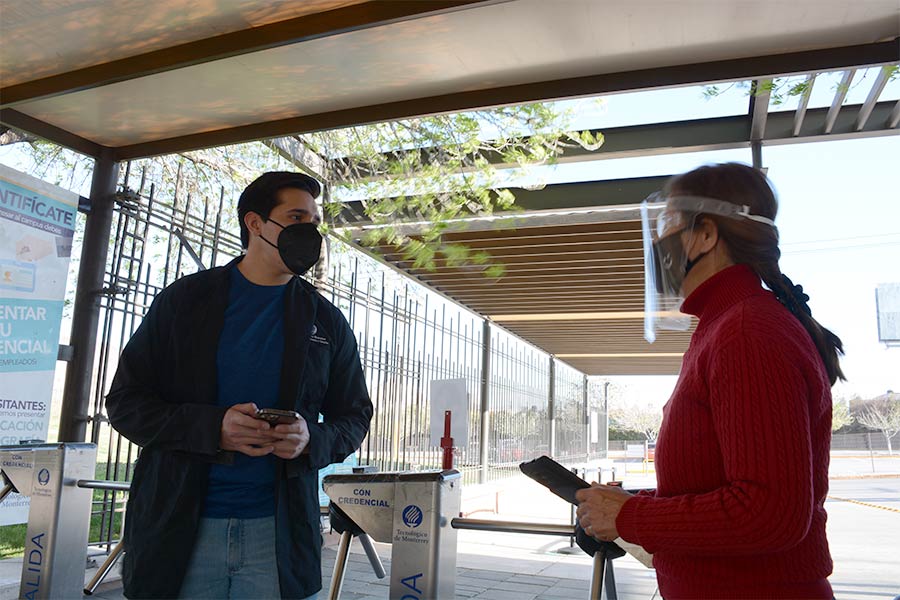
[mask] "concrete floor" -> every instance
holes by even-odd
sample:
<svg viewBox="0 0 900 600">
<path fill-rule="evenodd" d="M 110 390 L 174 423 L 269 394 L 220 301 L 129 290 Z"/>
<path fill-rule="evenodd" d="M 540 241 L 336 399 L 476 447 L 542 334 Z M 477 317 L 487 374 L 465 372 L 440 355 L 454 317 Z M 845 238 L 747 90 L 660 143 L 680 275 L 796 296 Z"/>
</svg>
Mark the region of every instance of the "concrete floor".
<svg viewBox="0 0 900 600">
<path fill-rule="evenodd" d="M 897 550 L 900 533 L 900 475 L 862 478 L 843 474 L 831 482 L 830 498 L 826 505 L 829 514 L 828 535 L 835 566 L 831 581 L 839 600 L 890 600 L 900 594 L 900 554 Z M 530 535 L 459 531 L 456 597 L 499 600 L 551 600 L 588 598 L 590 587 L 591 561 L 584 553 L 568 554 L 557 551 L 568 546 L 568 539 Z M 521 521 L 567 523 L 569 518 L 568 505 L 523 476 L 492 486 L 472 486 L 464 492 L 464 511 L 478 511 L 472 517 Z M 382 600 L 388 597 L 388 579 L 377 580 L 357 541 L 353 548 L 341 598 L 345 600 Z M 656 590 L 655 573 L 628 556 L 615 561 L 616 585 L 620 600 L 651 600 Z M 0 600 L 16 598 L 21 561 L 0 561 Z M 327 536 L 323 557 L 324 590 L 319 600 L 325 600 L 336 552 L 337 536 Z M 115 574 L 93 597 L 107 600 L 124 598 Z M 626 479 L 627 488 L 651 484 L 652 474 L 631 473 Z M 390 573 L 390 545 L 376 544 L 386 568 Z M 499 515 L 491 512 L 499 505 Z"/>
</svg>

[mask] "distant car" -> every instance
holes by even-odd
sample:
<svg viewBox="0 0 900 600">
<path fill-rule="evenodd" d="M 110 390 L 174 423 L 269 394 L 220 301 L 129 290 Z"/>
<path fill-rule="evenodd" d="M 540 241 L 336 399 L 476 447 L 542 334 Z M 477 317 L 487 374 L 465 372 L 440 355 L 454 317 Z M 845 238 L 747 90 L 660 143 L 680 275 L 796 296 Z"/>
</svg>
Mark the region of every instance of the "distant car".
<svg viewBox="0 0 900 600">
<path fill-rule="evenodd" d="M 492 463 L 505 463 L 518 462 L 522 460 L 524 456 L 524 452 L 521 444 L 519 440 L 513 438 L 499 439 L 496 447 L 492 449 Z"/>
</svg>

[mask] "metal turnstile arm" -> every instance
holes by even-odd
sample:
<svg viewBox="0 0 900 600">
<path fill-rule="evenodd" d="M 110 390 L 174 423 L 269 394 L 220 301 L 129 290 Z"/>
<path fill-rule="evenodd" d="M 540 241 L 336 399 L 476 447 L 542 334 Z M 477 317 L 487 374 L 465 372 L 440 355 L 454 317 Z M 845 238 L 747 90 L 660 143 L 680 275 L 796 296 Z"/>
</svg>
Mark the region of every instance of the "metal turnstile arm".
<svg viewBox="0 0 900 600">
<path fill-rule="evenodd" d="M 89 596 L 93 594 L 111 570 L 123 551 L 123 542 L 119 541 L 105 561 L 88 584 L 84 588 L 84 594 Z"/>
<path fill-rule="evenodd" d="M 593 567 L 589 600 L 602 600 L 602 596 L 606 562 L 606 552 L 601 549 L 596 551 L 593 557 Z"/>
<path fill-rule="evenodd" d="M 16 490 L 10 482 L 6 482 L 4 486 L 0 492 L 0 503 L 12 492 Z M 2 481 L 6 481 L 4 476 Z"/>
<path fill-rule="evenodd" d="M 362 533 L 358 537 L 368 558 L 377 578 L 382 579 L 386 577 L 386 572 L 382 562 L 368 534 Z"/>
<path fill-rule="evenodd" d="M 328 600 L 337 600 L 339 599 L 349 556 L 349 551 L 353 536 L 351 532 L 346 531 L 341 534 L 341 536 L 332 576 L 331 584 L 329 589 Z"/>
</svg>

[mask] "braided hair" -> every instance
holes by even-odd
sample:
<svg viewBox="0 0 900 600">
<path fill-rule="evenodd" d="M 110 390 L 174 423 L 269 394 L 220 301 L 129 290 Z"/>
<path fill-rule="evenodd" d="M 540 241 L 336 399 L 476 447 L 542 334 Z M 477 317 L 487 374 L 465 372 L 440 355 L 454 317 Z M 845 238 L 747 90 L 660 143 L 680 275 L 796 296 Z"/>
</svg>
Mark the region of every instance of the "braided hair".
<svg viewBox="0 0 900 600">
<path fill-rule="evenodd" d="M 809 298 L 800 285 L 795 285 L 780 269 L 779 262 L 781 254 L 777 229 L 768 225 L 744 219 L 734 219 L 712 215 L 702 215 L 716 223 L 720 238 L 726 243 L 731 259 L 738 264 L 746 264 L 755 272 L 783 305 L 800 321 L 811 337 L 822 359 L 832 385 L 839 379 L 846 380 L 838 360 L 844 351 L 840 338 L 815 320 L 808 304 Z M 750 207 L 750 213 L 774 219 L 778 209 L 776 196 L 766 176 L 760 171 L 739 163 L 727 163 L 718 165 L 704 166 L 674 178 L 667 183 L 665 192 L 669 195 L 685 194 L 712 198 Z"/>
</svg>

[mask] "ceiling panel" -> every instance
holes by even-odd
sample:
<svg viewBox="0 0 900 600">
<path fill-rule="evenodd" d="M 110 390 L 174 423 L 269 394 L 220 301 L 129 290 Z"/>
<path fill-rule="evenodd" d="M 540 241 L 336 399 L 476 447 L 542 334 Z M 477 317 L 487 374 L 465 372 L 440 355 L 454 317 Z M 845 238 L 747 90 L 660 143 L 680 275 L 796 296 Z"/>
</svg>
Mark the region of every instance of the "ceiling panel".
<svg viewBox="0 0 900 600">
<path fill-rule="evenodd" d="M 382 245 L 377 248 L 382 257 L 416 278 L 589 375 L 675 374 L 680 367 L 681 357 L 689 342 L 690 332 L 661 332 L 653 345 L 643 338 L 644 280 L 640 222 L 634 219 L 594 223 L 578 223 L 578 217 L 588 213 L 572 213 L 558 218 L 570 221 L 556 225 L 529 226 L 529 218 L 523 218 L 516 229 L 453 232 L 445 236 L 444 242 L 464 245 L 490 253 L 494 262 L 506 267 L 506 275 L 495 279 L 485 277 L 482 266 L 450 267 L 444 258 L 431 270 L 413 268 L 398 249 Z"/>
<path fill-rule="evenodd" d="M 642 71 L 870 43 L 898 35 L 898 7 L 895 0 L 868 0 L 856 3 L 783 0 L 756 2 L 729 0 L 687 3 L 638 0 L 627 2 L 514 0 L 481 4 L 343 32 L 337 23 L 329 33 L 295 43 L 204 62 L 198 59 L 170 70 L 149 69 L 145 75 L 88 89 L 76 86 L 68 93 L 14 105 L 19 112 L 104 146 L 120 147 L 239 127 L 242 140 L 277 135 L 253 125 L 417 100 L 554 81 Z M 25 3 L 3 0 L 4 19 L 2 65 L 5 86 L 124 57 L 132 57 L 247 25 L 272 25 L 272 21 L 345 6 L 348 2 L 264 3 L 177 2 L 169 0 L 146 5 L 142 13 L 138 2 Z M 365 122 L 367 114 L 354 114 L 355 122 Z M 388 118 L 369 111 L 369 119 Z M 519 101 L 531 99 L 523 88 Z M 448 110 L 436 104 L 431 111 Z"/>
</svg>

